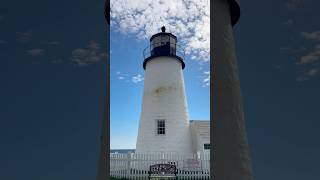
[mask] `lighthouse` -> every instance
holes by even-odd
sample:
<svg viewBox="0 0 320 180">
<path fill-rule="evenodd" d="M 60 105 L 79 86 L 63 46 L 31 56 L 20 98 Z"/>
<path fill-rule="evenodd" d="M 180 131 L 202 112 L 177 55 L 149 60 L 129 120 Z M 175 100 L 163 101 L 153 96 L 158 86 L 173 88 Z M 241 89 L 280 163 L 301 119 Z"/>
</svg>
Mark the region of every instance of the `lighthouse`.
<svg viewBox="0 0 320 180">
<path fill-rule="evenodd" d="M 214 179 L 219 180 L 253 180 L 253 175 L 248 142 L 247 138 L 240 86 L 240 79 L 238 73 L 238 69 L 234 38 L 233 27 L 237 22 L 240 16 L 240 8 L 238 0 L 215 0 L 212 5 L 215 16 L 211 22 L 213 27 L 211 39 L 212 45 L 214 62 L 212 63 L 213 75 L 213 82 L 212 91 L 213 103 L 211 107 L 212 116 L 212 120 L 214 124 L 212 132 L 214 152 L 213 154 L 214 158 Z"/>
<path fill-rule="evenodd" d="M 150 39 L 150 44 L 144 51 L 144 56 L 143 67 L 145 71 L 144 82 L 144 88 L 138 134 L 136 146 L 136 153 L 140 154 L 167 153 L 171 153 L 188 154 L 192 153 L 192 146 L 189 120 L 183 73 L 185 66 L 184 59 L 184 52 L 179 50 L 180 49 L 177 43 L 177 37 L 171 33 L 166 32 L 164 25 L 160 32 L 153 35 Z"/>
</svg>

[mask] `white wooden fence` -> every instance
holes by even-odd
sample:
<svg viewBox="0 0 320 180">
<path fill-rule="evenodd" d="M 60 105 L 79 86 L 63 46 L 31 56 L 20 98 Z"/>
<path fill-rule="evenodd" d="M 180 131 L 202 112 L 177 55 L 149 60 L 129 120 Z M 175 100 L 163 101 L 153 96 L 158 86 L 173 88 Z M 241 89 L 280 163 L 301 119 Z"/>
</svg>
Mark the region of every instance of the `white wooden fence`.
<svg viewBox="0 0 320 180">
<path fill-rule="evenodd" d="M 163 163 L 168 163 L 176 165 L 177 169 L 177 175 L 178 179 L 210 179 L 210 153 L 198 154 L 182 155 L 171 153 L 144 154 L 126 153 L 110 153 L 110 173 L 111 177 L 125 179 L 148 179 L 148 173 L 150 165 L 158 164 Z"/>
</svg>

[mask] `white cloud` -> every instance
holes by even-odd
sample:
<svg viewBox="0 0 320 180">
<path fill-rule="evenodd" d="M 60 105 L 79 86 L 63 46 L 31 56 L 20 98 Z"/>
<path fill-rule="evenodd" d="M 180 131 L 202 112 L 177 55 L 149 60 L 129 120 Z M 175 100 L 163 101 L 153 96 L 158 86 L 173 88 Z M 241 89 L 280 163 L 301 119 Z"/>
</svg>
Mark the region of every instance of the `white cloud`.
<svg viewBox="0 0 320 180">
<path fill-rule="evenodd" d="M 44 55 L 45 51 L 44 49 L 40 49 L 37 48 L 28 50 L 25 51 L 27 55 L 35 56 L 39 56 Z"/>
<path fill-rule="evenodd" d="M 306 72 L 306 75 L 310 76 L 314 76 L 318 74 L 319 70 L 318 68 L 313 68 L 309 70 Z"/>
<path fill-rule="evenodd" d="M 309 40 L 320 41 L 320 31 L 315 31 L 313 32 L 302 32 L 301 34 L 305 39 Z"/>
<path fill-rule="evenodd" d="M 93 40 L 89 42 L 86 48 L 82 48 L 74 49 L 72 52 L 72 54 L 71 61 L 76 64 L 80 66 L 82 66 L 99 62 L 100 61 L 107 56 L 107 53 L 99 53 L 100 45 Z"/>
<path fill-rule="evenodd" d="M 314 62 L 319 61 L 320 57 L 320 44 L 317 44 L 312 51 L 305 55 L 301 57 L 299 62 L 297 63 L 298 65 L 305 64 L 309 64 Z"/>
<path fill-rule="evenodd" d="M 137 83 L 142 81 L 145 79 L 141 76 L 143 75 L 138 74 L 138 75 L 132 77 L 132 81 L 133 83 Z"/>
<path fill-rule="evenodd" d="M 117 71 L 116 74 L 117 79 L 120 80 L 124 80 L 128 79 L 129 75 L 125 73 L 123 73 L 119 71 Z"/>
<path fill-rule="evenodd" d="M 285 23 L 284 21 L 284 25 L 291 25 L 295 22 L 291 19 L 288 19 Z"/>
<path fill-rule="evenodd" d="M 181 45 L 185 47 L 186 53 L 194 56 L 194 59 L 201 61 L 209 61 L 210 37 L 210 0 L 173 0 L 169 1 L 159 0 L 111 0 L 111 25 L 124 34 L 135 34 L 138 38 L 147 39 L 151 37 L 154 34 L 160 31 L 160 27 L 164 25 L 168 31 L 176 35 Z"/>
<path fill-rule="evenodd" d="M 320 70 L 320 68 L 315 67 L 310 69 L 305 70 L 304 74 L 297 77 L 296 80 L 299 81 L 305 81 L 312 77 L 313 77 L 319 74 Z"/>
<path fill-rule="evenodd" d="M 320 70 L 319 66 L 318 68 L 320 57 L 320 43 L 317 42 L 318 41 L 320 41 L 320 31 L 315 31 L 313 32 L 302 32 L 301 35 L 307 40 L 316 41 L 317 43 L 315 43 L 314 48 L 311 50 L 306 54 L 300 57 L 299 62 L 295 63 L 298 65 L 303 67 L 304 68 L 303 73 L 299 75 L 296 79 L 298 81 L 305 81 L 309 79 L 314 76 L 318 75 Z"/>
<path fill-rule="evenodd" d="M 207 71 L 203 72 L 204 75 L 205 76 L 203 80 L 202 81 L 203 85 L 202 83 L 202 87 L 206 87 L 210 86 L 210 71 Z"/>
</svg>

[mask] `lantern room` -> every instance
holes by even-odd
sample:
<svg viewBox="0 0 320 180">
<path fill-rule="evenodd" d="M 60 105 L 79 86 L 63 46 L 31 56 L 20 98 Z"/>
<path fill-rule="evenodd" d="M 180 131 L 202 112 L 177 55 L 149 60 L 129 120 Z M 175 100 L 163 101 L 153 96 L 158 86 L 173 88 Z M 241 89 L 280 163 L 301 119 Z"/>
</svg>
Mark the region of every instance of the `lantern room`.
<svg viewBox="0 0 320 180">
<path fill-rule="evenodd" d="M 167 33 L 165 26 L 161 27 L 161 32 L 153 35 L 150 39 L 150 46 L 149 46 L 143 51 L 144 59 L 143 67 L 145 70 L 146 66 L 146 63 L 150 60 L 155 57 L 164 56 L 168 56 L 175 57 L 182 63 L 182 67 L 183 69 L 185 65 L 183 61 L 184 56 L 184 52 L 177 44 L 177 37 L 171 33 Z"/>
</svg>

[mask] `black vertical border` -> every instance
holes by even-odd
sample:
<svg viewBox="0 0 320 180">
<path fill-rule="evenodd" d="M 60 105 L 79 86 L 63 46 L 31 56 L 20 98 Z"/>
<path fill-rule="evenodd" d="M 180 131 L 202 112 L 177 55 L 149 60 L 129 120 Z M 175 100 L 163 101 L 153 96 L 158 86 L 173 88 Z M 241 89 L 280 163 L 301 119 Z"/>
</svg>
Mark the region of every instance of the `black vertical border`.
<svg viewBox="0 0 320 180">
<path fill-rule="evenodd" d="M 213 30 L 213 22 L 212 24 L 213 16 L 213 12 L 214 2 L 216 0 L 213 0 L 213 2 L 210 3 L 210 39 L 210 55 L 209 53 L 210 59 L 210 99 L 210 146 L 211 144 L 210 151 L 210 179 L 213 179 L 214 177 L 213 173 L 214 171 L 214 164 L 213 157 L 214 153 L 213 140 L 213 124 L 214 126 L 213 116 L 212 111 L 213 113 L 213 47 L 213 40 L 212 36 Z"/>
<path fill-rule="evenodd" d="M 109 158 L 110 152 L 110 0 L 105 0 L 104 9 L 103 13 L 106 21 L 105 22 L 106 25 L 105 28 L 107 34 L 105 40 L 109 45 L 106 50 L 108 53 L 109 51 L 106 64 L 106 84 L 105 105 L 104 116 L 103 116 L 101 132 L 100 154 L 99 156 L 97 173 L 96 180 L 105 180 L 110 179 L 110 156 Z"/>
<path fill-rule="evenodd" d="M 214 135 L 213 131 L 217 120 L 213 118 L 214 106 L 214 99 L 213 95 L 214 95 L 213 89 L 214 83 L 215 76 L 214 78 L 213 69 L 215 56 L 213 48 L 215 46 L 217 46 L 213 40 L 213 36 L 211 36 L 215 33 L 218 34 L 215 24 L 215 14 L 213 11 L 215 4 L 215 3 L 220 0 L 213 0 L 210 4 L 210 142 L 211 146 L 210 153 L 210 179 L 215 179 L 215 167 L 214 158 L 216 154 L 215 151 L 215 144 L 213 139 Z M 228 2 L 230 10 L 231 25 L 234 26 L 236 25 L 240 18 L 240 11 L 239 0 L 224 0 Z"/>
</svg>

